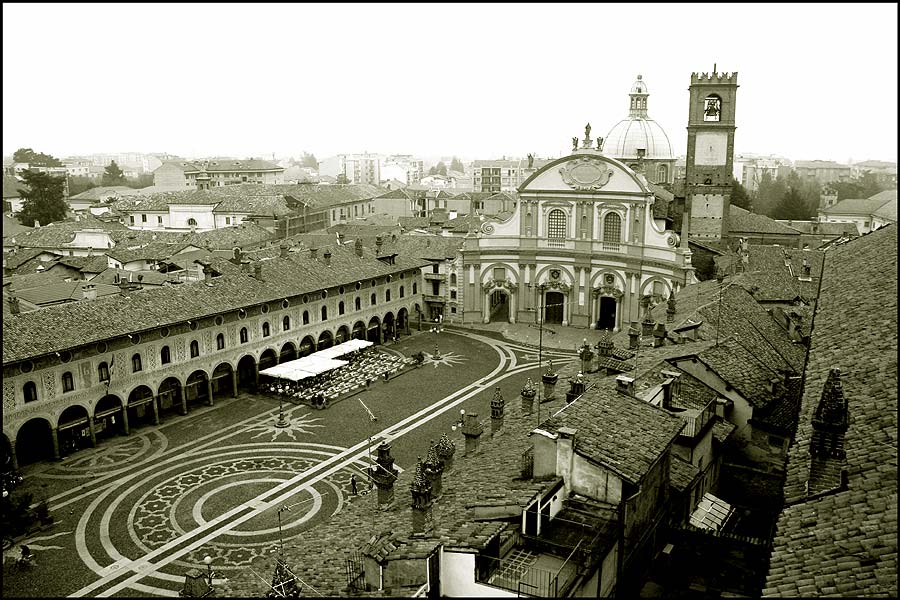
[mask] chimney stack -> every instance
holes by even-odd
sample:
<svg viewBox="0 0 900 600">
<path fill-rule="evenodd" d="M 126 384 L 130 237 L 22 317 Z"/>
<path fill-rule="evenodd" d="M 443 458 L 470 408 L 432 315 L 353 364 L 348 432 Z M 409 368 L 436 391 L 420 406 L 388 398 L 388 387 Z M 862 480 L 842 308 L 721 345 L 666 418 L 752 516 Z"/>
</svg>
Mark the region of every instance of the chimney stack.
<svg viewBox="0 0 900 600">
<path fill-rule="evenodd" d="M 34 223 L 34 228 L 40 228 L 41 226 L 39 220 L 35 220 Z"/>
<path fill-rule="evenodd" d="M 465 437 L 465 456 L 475 454 L 478 450 L 479 439 L 484 430 L 483 426 L 477 419 L 477 413 L 466 413 L 464 422 L 462 428 L 462 432 Z"/>
<path fill-rule="evenodd" d="M 331 262 L 332 252 L 331 254 L 330 249 L 326 249 L 324 255 L 323 254 L 324 262 L 325 266 L 330 266 Z"/>
<path fill-rule="evenodd" d="M 279 257 L 282 258 L 287 258 L 289 255 L 289 246 L 286 244 L 281 244 L 279 248 Z"/>
<path fill-rule="evenodd" d="M 357 238 L 355 244 L 355 252 L 358 257 L 362 257 L 363 255 L 363 247 L 361 239 Z"/>
<path fill-rule="evenodd" d="M 433 530 L 433 525 L 432 508 L 433 504 L 432 497 L 432 488 L 424 474 L 424 468 L 420 458 L 417 464 L 413 482 L 410 486 L 412 498 L 412 537 L 423 537 L 428 534 Z"/>
<path fill-rule="evenodd" d="M 663 408 L 670 408 L 674 399 L 680 395 L 680 381 L 681 373 L 667 370 L 662 370 L 661 375 L 666 378 L 663 383 Z"/>
<path fill-rule="evenodd" d="M 250 271 L 250 261 L 246 259 L 242 259 L 239 263 L 241 267 L 241 272 L 245 273 L 249 273 Z"/>
<path fill-rule="evenodd" d="M 618 375 L 616 378 L 616 391 L 632 397 L 634 397 L 634 378 L 624 375 Z"/>
<path fill-rule="evenodd" d="M 445 471 L 449 471 L 453 464 L 453 459 L 456 449 L 455 445 L 446 434 L 443 433 L 437 445 L 436 449 L 438 456 L 443 463 Z"/>
<path fill-rule="evenodd" d="M 807 486 L 809 495 L 836 489 L 844 489 L 848 482 L 845 467 L 846 452 L 844 448 L 844 437 L 849 426 L 848 403 L 843 393 L 840 369 L 832 368 L 829 373 L 818 404 L 812 419 L 812 436 L 808 452 L 812 458 Z"/>
<path fill-rule="evenodd" d="M 537 391 L 530 377 L 528 378 L 521 392 L 520 391 L 522 412 L 527 415 L 531 414 L 533 410 L 533 404 Z"/>
<path fill-rule="evenodd" d="M 253 275 L 256 279 L 261 281 L 263 280 L 262 271 L 262 265 L 260 262 L 256 262 L 253 266 L 254 271 Z"/>
<path fill-rule="evenodd" d="M 425 475 L 432 487 L 432 498 L 436 499 L 440 497 L 442 490 L 442 474 L 444 469 L 444 465 L 437 455 L 436 443 L 432 442 L 423 465 L 423 470 Z"/>
<path fill-rule="evenodd" d="M 502 427 L 504 419 L 504 410 L 505 402 L 502 396 L 499 385 L 496 389 L 491 401 L 491 434 L 492 436 L 498 432 Z"/>
<path fill-rule="evenodd" d="M 92 300 L 96 299 L 97 295 L 96 287 L 92 284 L 88 284 L 83 286 L 82 285 L 83 299 L 86 300 Z"/>
<path fill-rule="evenodd" d="M 633 322 L 628 331 L 629 339 L 629 349 L 634 350 L 638 349 L 640 340 L 641 332 L 638 328 L 638 324 Z"/>
<path fill-rule="evenodd" d="M 378 503 L 379 507 L 384 507 L 392 503 L 394 496 L 394 492 L 393 487 L 399 473 L 394 466 L 394 460 L 390 452 L 392 447 L 386 442 L 382 441 L 377 450 L 376 465 L 368 468 L 372 479 L 378 490 Z"/>
<path fill-rule="evenodd" d="M 9 294 L 9 305 L 11 314 L 16 315 L 20 314 L 20 307 L 18 298 L 13 294 Z"/>
<path fill-rule="evenodd" d="M 313 259 L 317 259 L 318 248 L 314 247 L 310 247 L 310 257 Z"/>
<path fill-rule="evenodd" d="M 379 234 L 376 238 L 375 242 L 376 248 L 376 256 L 380 256 L 383 243 L 383 237 Z"/>
</svg>

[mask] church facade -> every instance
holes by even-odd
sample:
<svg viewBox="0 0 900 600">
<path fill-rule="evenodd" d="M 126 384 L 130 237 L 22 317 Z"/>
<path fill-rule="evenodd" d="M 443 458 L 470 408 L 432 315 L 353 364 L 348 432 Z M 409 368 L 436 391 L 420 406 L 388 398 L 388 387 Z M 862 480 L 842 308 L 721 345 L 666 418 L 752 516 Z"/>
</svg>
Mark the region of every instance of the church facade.
<svg viewBox="0 0 900 600">
<path fill-rule="evenodd" d="M 696 280 L 686 239 L 665 228 L 663 219 L 654 219 L 652 208 L 656 199 L 644 175 L 602 152 L 602 139 L 594 146 L 588 126 L 580 146 L 574 137 L 572 153 L 535 171 L 518 189 L 520 200 L 513 215 L 504 221 L 486 220 L 477 230 L 467 233 L 462 250 L 464 297 L 463 318 L 465 322 L 540 322 L 570 326 L 617 331 L 641 319 L 646 308 L 666 300 L 675 290 Z"/>
</svg>

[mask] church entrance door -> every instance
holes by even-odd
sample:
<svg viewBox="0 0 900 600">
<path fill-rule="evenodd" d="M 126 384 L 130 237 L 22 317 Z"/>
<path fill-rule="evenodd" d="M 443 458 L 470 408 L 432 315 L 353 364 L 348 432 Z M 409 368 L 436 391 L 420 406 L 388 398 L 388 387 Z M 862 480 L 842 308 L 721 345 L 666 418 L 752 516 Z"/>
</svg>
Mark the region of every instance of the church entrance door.
<svg viewBox="0 0 900 600">
<path fill-rule="evenodd" d="M 547 292 L 545 296 L 545 315 L 544 319 L 545 323 L 550 323 L 561 324 L 563 320 L 564 308 L 563 304 L 564 298 L 563 294 L 559 292 Z"/>
<path fill-rule="evenodd" d="M 605 296 L 601 296 L 600 299 L 599 314 L 599 318 L 597 322 L 597 330 L 602 330 L 606 329 L 611 330 L 615 329 L 616 319 L 616 314 L 617 304 L 614 298 Z"/>
</svg>

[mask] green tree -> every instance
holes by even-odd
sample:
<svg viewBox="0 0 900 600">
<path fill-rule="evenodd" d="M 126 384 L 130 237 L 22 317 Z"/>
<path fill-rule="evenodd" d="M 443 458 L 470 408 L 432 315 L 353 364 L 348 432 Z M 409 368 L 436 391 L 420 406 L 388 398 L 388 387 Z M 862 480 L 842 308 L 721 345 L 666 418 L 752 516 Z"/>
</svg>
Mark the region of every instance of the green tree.
<svg viewBox="0 0 900 600">
<path fill-rule="evenodd" d="M 19 192 L 24 200 L 22 210 L 17 217 L 20 223 L 24 225 L 32 226 L 34 221 L 38 221 L 43 225 L 53 222 L 64 220 L 69 208 L 64 199 L 65 180 L 61 177 L 55 177 L 45 173 L 30 170 L 23 173 L 24 183 L 28 186 L 28 190 L 19 188 Z"/>
<path fill-rule="evenodd" d="M 153 173 L 140 173 L 137 178 L 130 178 L 126 179 L 125 184 L 129 187 L 136 189 L 142 189 L 154 185 Z"/>
<path fill-rule="evenodd" d="M 742 184 L 733 178 L 732 183 L 731 204 L 752 212 L 752 203 L 750 194 Z"/>
<path fill-rule="evenodd" d="M 310 168 L 318 170 L 318 162 L 315 156 L 312 154 L 304 151 L 301 160 L 301 166 Z"/>
<path fill-rule="evenodd" d="M 126 181 L 124 173 L 114 160 L 105 168 L 101 183 L 104 186 L 118 186 L 125 185 Z"/>
<path fill-rule="evenodd" d="M 23 163 L 27 163 L 31 166 L 56 167 L 63 165 L 60 160 L 50 155 L 42 153 L 38 153 L 29 148 L 20 148 L 14 152 L 13 157 L 14 162 Z"/>
<path fill-rule="evenodd" d="M 461 161 L 455 156 L 451 160 L 450 170 L 455 171 L 464 172 L 464 167 Z"/>
</svg>

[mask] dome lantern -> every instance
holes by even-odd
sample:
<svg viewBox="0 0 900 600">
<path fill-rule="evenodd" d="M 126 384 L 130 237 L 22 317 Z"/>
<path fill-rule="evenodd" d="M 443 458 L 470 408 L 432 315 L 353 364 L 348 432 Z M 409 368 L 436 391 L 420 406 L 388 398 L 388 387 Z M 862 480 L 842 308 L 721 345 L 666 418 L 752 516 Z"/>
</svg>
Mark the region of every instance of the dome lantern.
<svg viewBox="0 0 900 600">
<path fill-rule="evenodd" d="M 636 117 L 647 118 L 647 99 L 649 94 L 646 85 L 642 80 L 642 76 L 639 74 L 630 91 L 630 104 L 629 117 Z"/>
</svg>

